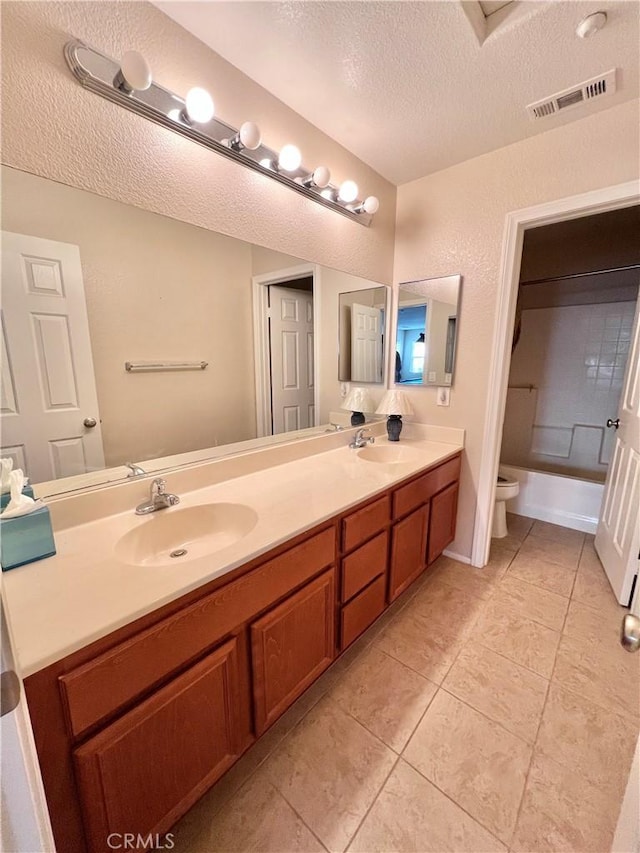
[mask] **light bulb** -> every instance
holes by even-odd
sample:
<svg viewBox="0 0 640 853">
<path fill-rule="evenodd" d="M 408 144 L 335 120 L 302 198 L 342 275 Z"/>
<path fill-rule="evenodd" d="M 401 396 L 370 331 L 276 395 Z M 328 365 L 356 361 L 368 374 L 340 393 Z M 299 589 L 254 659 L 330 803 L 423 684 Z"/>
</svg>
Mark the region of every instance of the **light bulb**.
<svg viewBox="0 0 640 853">
<path fill-rule="evenodd" d="M 186 101 L 186 114 L 189 121 L 203 124 L 209 122 L 213 117 L 215 109 L 213 100 L 207 91 L 199 87 L 194 87 L 187 92 Z"/>
<path fill-rule="evenodd" d="M 272 160 L 268 158 L 263 158 L 263 159 L 259 161 L 259 163 L 263 168 L 272 170 L 274 168 L 274 164 Z"/>
<path fill-rule="evenodd" d="M 358 186 L 353 180 L 345 180 L 340 186 L 338 196 L 339 200 L 348 203 L 355 201 L 358 194 Z"/>
<path fill-rule="evenodd" d="M 295 145 L 287 144 L 280 151 L 278 159 L 278 166 L 285 171 L 294 172 L 300 167 L 302 159 L 300 150 Z"/>
<path fill-rule="evenodd" d="M 250 150 L 255 150 L 261 145 L 261 133 L 258 125 L 251 121 L 247 121 L 242 124 L 239 131 L 239 140 L 242 146 Z"/>
<path fill-rule="evenodd" d="M 313 184 L 317 187 L 322 189 L 328 186 L 331 177 L 329 168 L 322 166 L 318 166 L 314 171 L 312 175 Z"/>
<path fill-rule="evenodd" d="M 378 211 L 379 207 L 379 201 L 377 197 L 373 196 L 368 196 L 364 201 L 362 205 L 363 210 L 368 214 L 373 215 Z"/>
<path fill-rule="evenodd" d="M 151 86 L 152 78 L 151 69 L 144 56 L 140 53 L 136 51 L 126 51 L 123 56 L 120 65 L 120 69 L 114 80 L 114 85 L 119 88 L 128 93 L 135 91 L 143 91 L 147 89 Z"/>
<path fill-rule="evenodd" d="M 322 190 L 320 194 L 322 197 L 330 201 L 335 201 L 335 192 L 332 188 L 327 188 Z"/>
</svg>

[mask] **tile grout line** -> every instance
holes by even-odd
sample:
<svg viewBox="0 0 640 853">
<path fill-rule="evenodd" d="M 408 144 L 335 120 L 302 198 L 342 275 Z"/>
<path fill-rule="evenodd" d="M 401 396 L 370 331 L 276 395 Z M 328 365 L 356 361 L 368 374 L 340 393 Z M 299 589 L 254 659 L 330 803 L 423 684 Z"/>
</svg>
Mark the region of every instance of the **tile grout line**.
<svg viewBox="0 0 640 853">
<path fill-rule="evenodd" d="M 374 797 L 372 801 L 352 835 L 349 838 L 344 848 L 344 853 L 349 850 L 350 846 L 363 825 L 378 799 L 393 772 L 401 759 L 401 755 L 395 752 L 396 758 L 391 768 Z"/>
<path fill-rule="evenodd" d="M 409 761 L 404 755 L 407 748 L 428 710 L 428 707 L 413 731 L 402 752 L 398 757 L 398 761 L 401 760 L 415 772 L 429 783 L 458 808 L 466 814 L 472 821 L 480 826 L 484 829 L 503 846 L 507 849 L 509 845 L 499 839 L 495 832 L 487 827 L 481 820 L 473 815 L 461 804 L 456 801 L 451 794 L 448 793 L 439 786 L 435 780 L 429 778 L 418 768 Z M 429 704 L 431 705 L 437 696 L 437 692 Z M 440 687 L 439 692 L 445 688 Z"/>
<path fill-rule="evenodd" d="M 507 846 L 510 850 L 517 832 L 527 789 L 534 757 L 538 741 L 539 735 L 548 701 L 552 680 L 556 665 L 559 646 L 559 641 L 554 652 L 554 659 L 552 669 L 546 685 L 545 696 L 540 715 L 536 732 L 531 745 L 531 751 L 529 761 L 526 772 L 522 792 L 518 806 L 512 832 Z M 568 610 L 568 605 L 565 615 L 565 621 Z"/>
</svg>

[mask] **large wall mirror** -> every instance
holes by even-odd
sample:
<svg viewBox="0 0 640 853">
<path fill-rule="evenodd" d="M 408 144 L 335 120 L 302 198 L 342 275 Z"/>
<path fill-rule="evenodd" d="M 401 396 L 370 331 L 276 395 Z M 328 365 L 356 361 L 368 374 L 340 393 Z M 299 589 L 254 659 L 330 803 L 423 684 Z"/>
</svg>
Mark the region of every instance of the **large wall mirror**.
<svg viewBox="0 0 640 853">
<path fill-rule="evenodd" d="M 336 365 L 338 294 L 351 291 L 387 290 L 376 283 L 317 265 L 4 166 L 2 170 L 2 455 L 11 457 L 47 495 L 124 478 L 128 461 L 154 471 L 305 434 L 307 429 L 321 431 L 341 402 Z M 273 336 L 258 359 L 256 327 L 270 328 Z M 260 401 L 273 400 L 271 411 L 264 413 Z M 272 313 L 258 318 L 256 306 Z M 321 287 L 322 300 L 313 298 Z"/>
<path fill-rule="evenodd" d="M 401 283 L 398 290 L 396 347 L 395 352 L 395 383 L 405 385 L 449 386 L 453 384 L 455 369 L 455 358 L 462 279 L 461 275 L 448 276 Z"/>
<path fill-rule="evenodd" d="M 339 293 L 338 377 L 340 381 L 349 381 L 361 383 L 383 383 L 385 374 L 385 345 L 386 341 L 385 326 L 388 311 L 387 302 L 388 287 L 376 287 Z"/>
</svg>

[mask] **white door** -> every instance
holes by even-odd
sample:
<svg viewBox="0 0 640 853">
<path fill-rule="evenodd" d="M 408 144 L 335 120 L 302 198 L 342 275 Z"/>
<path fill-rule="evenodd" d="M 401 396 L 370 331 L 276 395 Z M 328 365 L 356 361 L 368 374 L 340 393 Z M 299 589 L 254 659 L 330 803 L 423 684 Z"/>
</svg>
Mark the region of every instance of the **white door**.
<svg viewBox="0 0 640 853">
<path fill-rule="evenodd" d="M 351 381 L 356 382 L 382 382 L 382 313 L 381 309 L 354 303 L 351 307 Z"/>
<path fill-rule="evenodd" d="M 313 295 L 309 292 L 271 285 L 269 289 L 270 306 L 269 310 L 270 326 L 272 408 L 272 433 L 277 434 L 315 426 L 314 393 L 314 345 L 313 322 Z"/>
<path fill-rule="evenodd" d="M 623 385 L 618 413 L 612 413 L 611 419 L 619 418 L 619 427 L 616 431 L 614 449 L 606 480 L 601 513 L 595 539 L 595 546 L 617 599 L 623 605 L 628 605 L 634 578 L 638 572 L 640 545 L 640 314 L 640 299 L 637 304 L 625 379 Z"/>
<path fill-rule="evenodd" d="M 2 331 L 1 400 L 2 456 L 13 456 L 15 466 L 23 469 L 33 482 L 42 482 L 104 468 L 104 457 L 79 250 L 77 246 L 9 232 L 2 232 Z"/>
<path fill-rule="evenodd" d="M 2 678 L 2 716 L 0 722 L 0 762 L 2 769 L 0 776 L 0 850 L 6 853 L 17 851 L 40 851 L 44 853 L 54 853 L 55 849 L 29 716 L 23 696 L 23 686 L 15 671 L 15 665 L 4 611 L 0 614 Z"/>
</svg>

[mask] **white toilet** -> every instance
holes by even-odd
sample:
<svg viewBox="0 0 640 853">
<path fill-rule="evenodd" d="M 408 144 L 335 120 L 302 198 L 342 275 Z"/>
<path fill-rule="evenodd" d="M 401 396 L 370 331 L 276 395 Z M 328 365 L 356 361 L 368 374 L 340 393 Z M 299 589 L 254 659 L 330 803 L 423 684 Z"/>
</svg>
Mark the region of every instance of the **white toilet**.
<svg viewBox="0 0 640 853">
<path fill-rule="evenodd" d="M 508 533 L 506 521 L 506 501 L 516 497 L 519 493 L 519 482 L 513 478 L 506 477 L 499 473 L 496 488 L 496 503 L 494 511 L 492 530 L 492 538 L 501 538 L 506 537 Z"/>
</svg>

